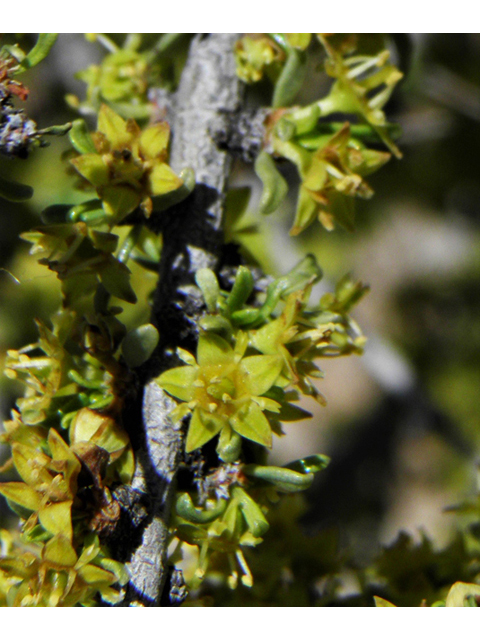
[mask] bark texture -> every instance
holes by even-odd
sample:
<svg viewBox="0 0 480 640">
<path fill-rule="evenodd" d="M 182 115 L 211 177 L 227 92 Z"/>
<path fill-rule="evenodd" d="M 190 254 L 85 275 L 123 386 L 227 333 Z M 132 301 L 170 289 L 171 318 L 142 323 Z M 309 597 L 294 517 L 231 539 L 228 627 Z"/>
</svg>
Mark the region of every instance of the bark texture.
<svg viewBox="0 0 480 640">
<path fill-rule="evenodd" d="M 222 242 L 221 228 L 226 185 L 231 166 L 231 159 L 226 151 L 220 150 L 215 140 L 225 124 L 225 115 L 239 112 L 242 100 L 242 87 L 236 75 L 233 48 L 239 34 L 209 34 L 194 37 L 178 90 L 172 98 L 171 122 L 172 134 L 171 166 L 177 171 L 189 166 L 195 170 L 196 186 L 192 194 L 181 204 L 162 214 L 163 247 L 154 306 L 154 321 L 160 332 L 160 345 L 150 371 L 150 378 L 177 364 L 175 353 L 177 345 L 194 352 L 197 339 L 197 319 L 203 311 L 203 302 L 194 281 L 195 272 L 202 267 L 215 269 L 218 265 Z M 135 546 L 127 564 L 131 577 L 125 604 L 158 606 L 167 577 L 167 553 L 169 518 L 175 487 L 175 477 L 182 454 L 183 432 L 181 425 L 173 424 L 167 414 L 176 404 L 151 379 L 145 384 L 143 400 L 143 428 L 132 439 L 136 455 L 136 469 L 132 487 L 139 495 L 148 496 L 147 516 L 137 530 Z"/>
</svg>

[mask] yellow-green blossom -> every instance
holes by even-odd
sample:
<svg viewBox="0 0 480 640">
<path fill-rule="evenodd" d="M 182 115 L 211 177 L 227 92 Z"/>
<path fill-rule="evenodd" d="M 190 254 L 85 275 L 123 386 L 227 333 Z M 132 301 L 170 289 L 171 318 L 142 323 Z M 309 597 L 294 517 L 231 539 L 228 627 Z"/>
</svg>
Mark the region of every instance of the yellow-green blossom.
<svg viewBox="0 0 480 640">
<path fill-rule="evenodd" d="M 94 104 L 103 99 L 110 102 L 127 102 L 133 95 L 137 101 L 147 102 L 147 97 L 149 65 L 144 54 L 130 49 L 119 49 L 104 57 L 100 65 L 92 65 L 75 76 L 87 84 L 87 101 Z"/>
<path fill-rule="evenodd" d="M 279 62 L 285 60 L 285 54 L 275 41 L 265 34 L 247 34 L 235 44 L 235 52 L 237 67 L 237 74 L 244 82 L 251 83 L 257 82 L 262 78 L 266 68 L 275 62 Z"/>
<path fill-rule="evenodd" d="M 360 115 L 376 132 L 390 150 L 396 157 L 401 158 L 402 154 L 391 138 L 388 132 L 386 116 L 382 109 L 390 97 L 397 83 L 402 79 L 403 75 L 390 61 L 390 52 L 381 48 L 372 56 L 367 45 L 371 46 L 371 35 L 364 41 L 363 35 L 343 34 L 317 34 L 328 56 L 325 66 L 326 72 L 336 80 L 328 97 L 322 102 L 335 104 L 338 110 Z"/>
<path fill-rule="evenodd" d="M 112 605 L 118 602 L 124 597 L 118 587 L 127 584 L 128 575 L 123 565 L 106 557 L 101 548 L 97 536 L 90 534 L 86 539 L 80 555 L 77 554 L 68 538 L 59 533 L 45 543 L 38 543 L 25 546 L 18 542 L 7 532 L 2 530 L 0 534 L 0 606 L 27 607 L 70 607 L 80 604 L 84 606 L 93 606 L 97 605 L 96 594 L 100 593 L 101 598 Z"/>
<path fill-rule="evenodd" d="M 83 177 L 94 186 L 106 212 L 116 224 L 140 205 L 147 217 L 152 211 L 152 196 L 162 195 L 176 190 L 184 183 L 167 164 L 170 129 L 166 122 L 159 122 L 142 131 L 133 119 L 125 121 L 108 106 L 102 105 L 99 112 L 97 132 L 92 135 L 96 153 L 86 153 L 70 161 Z"/>
<path fill-rule="evenodd" d="M 0 493 L 16 506 L 18 512 L 27 520 L 25 531 L 33 529 L 39 521 L 45 531 L 53 535 L 61 534 L 71 542 L 72 534 L 71 510 L 77 492 L 77 478 L 81 466 L 78 459 L 70 448 L 54 429 L 49 429 L 47 443 L 51 456 L 28 444 L 16 443 L 12 444 L 12 454 L 15 467 L 24 482 L 12 482 L 0 483 Z"/>
<path fill-rule="evenodd" d="M 353 197 L 369 198 L 373 195 L 373 191 L 363 177 L 376 170 L 388 161 L 390 154 L 365 148 L 357 141 L 351 138 L 349 125 L 345 124 L 340 131 L 335 134 L 312 155 L 307 168 L 303 172 L 295 220 L 291 232 L 294 236 L 311 224 L 317 217 L 326 229 L 332 230 L 337 222 L 349 230 L 353 229 Z"/>
<path fill-rule="evenodd" d="M 281 357 L 277 355 L 258 355 L 243 357 L 248 343 L 248 337 L 239 331 L 234 350 L 224 339 L 213 333 L 206 333 L 200 336 L 198 346 L 196 359 L 188 352 L 179 349 L 179 354 L 188 366 L 173 368 L 163 373 L 157 380 L 158 384 L 171 395 L 184 402 L 175 411 L 174 415 L 177 419 L 193 412 L 190 423 L 186 444 L 187 452 L 197 449 L 221 432 L 221 436 L 225 441 L 231 438 L 232 432 L 270 448 L 272 440 L 272 433 L 270 425 L 263 412 L 264 410 L 279 412 L 280 404 L 263 396 L 275 384 L 283 365 Z"/>
</svg>

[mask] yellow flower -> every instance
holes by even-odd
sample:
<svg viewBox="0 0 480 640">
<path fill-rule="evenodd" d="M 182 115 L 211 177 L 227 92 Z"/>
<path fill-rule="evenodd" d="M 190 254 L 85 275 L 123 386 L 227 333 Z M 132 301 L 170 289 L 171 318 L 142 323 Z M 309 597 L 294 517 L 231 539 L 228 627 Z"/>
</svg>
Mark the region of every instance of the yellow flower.
<svg viewBox="0 0 480 640">
<path fill-rule="evenodd" d="M 124 120 L 106 105 L 102 105 L 99 112 L 97 132 L 92 135 L 96 153 L 88 153 L 70 161 L 76 170 L 94 186 L 106 212 L 117 223 L 140 205 L 147 217 L 152 211 L 152 196 L 162 195 L 176 190 L 183 185 L 182 181 L 167 164 L 170 129 L 166 122 L 160 122 L 149 127 L 142 131 L 134 120 Z"/>
<path fill-rule="evenodd" d="M 390 154 L 365 148 L 350 136 L 350 127 L 347 123 L 320 148 L 313 154 L 302 178 L 295 220 L 290 234 L 296 235 L 314 221 L 317 217 L 326 229 L 333 230 L 336 222 L 349 230 L 353 230 L 353 220 L 354 216 L 353 197 L 368 198 L 373 195 L 373 191 L 363 177 L 375 171 L 389 160 Z"/>
<path fill-rule="evenodd" d="M 235 46 L 235 52 L 238 76 L 245 82 L 252 83 L 259 81 L 263 76 L 265 69 L 274 63 L 285 60 L 285 54 L 277 44 L 271 38 L 264 34 L 249 34 L 240 39 Z"/>
<path fill-rule="evenodd" d="M 193 411 L 186 443 L 187 452 L 199 448 L 221 432 L 221 440 L 230 440 L 234 433 L 269 447 L 272 439 L 271 427 L 263 412 L 265 410 L 276 412 L 280 411 L 280 404 L 270 398 L 262 397 L 275 384 L 284 363 L 279 355 L 258 355 L 243 357 L 249 338 L 240 332 L 237 338 L 235 351 L 222 337 L 212 333 L 206 333 L 200 336 L 196 360 L 190 353 L 180 350 L 179 356 L 189 365 L 168 370 L 157 379 L 157 383 L 171 395 L 183 401 L 173 415 L 178 419 Z"/>
</svg>

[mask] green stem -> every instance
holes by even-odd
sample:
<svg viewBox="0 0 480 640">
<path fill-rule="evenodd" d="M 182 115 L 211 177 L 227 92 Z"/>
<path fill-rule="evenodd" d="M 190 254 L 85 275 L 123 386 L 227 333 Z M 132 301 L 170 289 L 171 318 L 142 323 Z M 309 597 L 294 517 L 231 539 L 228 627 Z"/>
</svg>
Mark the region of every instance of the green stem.
<svg viewBox="0 0 480 640">
<path fill-rule="evenodd" d="M 166 53 L 183 38 L 187 34 L 181 33 L 163 33 L 159 38 L 155 44 L 152 50 L 147 54 L 147 58 L 150 63 L 158 56 Z"/>
</svg>

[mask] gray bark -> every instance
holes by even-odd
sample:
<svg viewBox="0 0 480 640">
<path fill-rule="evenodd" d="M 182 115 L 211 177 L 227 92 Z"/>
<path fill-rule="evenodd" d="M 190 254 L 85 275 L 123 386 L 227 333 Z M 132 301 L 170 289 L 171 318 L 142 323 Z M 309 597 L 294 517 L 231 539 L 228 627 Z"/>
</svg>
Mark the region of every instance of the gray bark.
<svg viewBox="0 0 480 640">
<path fill-rule="evenodd" d="M 194 284 L 194 274 L 201 267 L 217 268 L 219 258 L 224 198 L 231 160 L 227 152 L 219 149 L 214 139 L 224 124 L 225 115 L 241 110 L 242 87 L 236 76 L 233 49 L 238 34 L 210 34 L 203 37 L 197 36 L 192 42 L 188 58 L 177 92 L 173 97 L 171 166 L 177 171 L 189 166 L 196 171 L 196 188 L 186 201 L 163 215 L 163 249 L 154 304 L 154 319 L 161 336 L 155 374 L 176 365 L 175 350 L 178 345 L 194 351 L 197 334 L 196 322 L 203 309 L 203 303 Z M 175 476 L 182 456 L 183 434 L 181 425 L 173 424 L 167 414 L 176 405 L 151 379 L 145 386 L 143 402 L 143 435 L 135 445 L 136 463 L 133 489 L 149 496 L 149 515 L 144 523 L 139 543 L 133 551 L 127 564 L 131 577 L 126 603 L 158 607 L 167 576 L 167 552 L 170 512 L 175 490 Z"/>
</svg>

